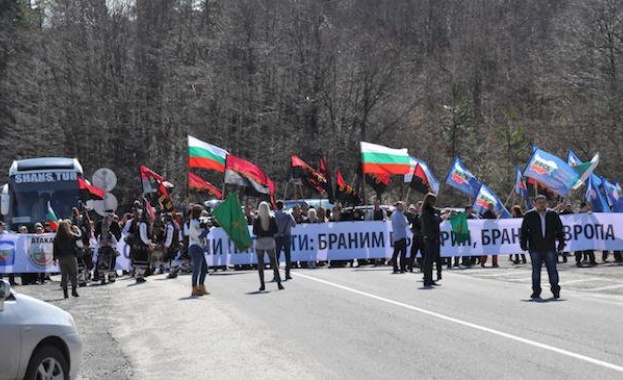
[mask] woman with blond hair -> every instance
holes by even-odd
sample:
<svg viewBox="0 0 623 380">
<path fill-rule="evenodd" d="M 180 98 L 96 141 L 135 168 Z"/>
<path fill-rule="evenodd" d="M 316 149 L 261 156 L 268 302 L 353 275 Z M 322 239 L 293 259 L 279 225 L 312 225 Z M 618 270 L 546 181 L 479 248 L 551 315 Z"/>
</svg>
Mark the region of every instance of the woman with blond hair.
<svg viewBox="0 0 623 380">
<path fill-rule="evenodd" d="M 76 255 L 76 243 L 81 237 L 80 231 L 77 227 L 73 228 L 68 220 L 61 220 L 57 231 L 53 241 L 53 256 L 54 264 L 59 263 L 61 274 L 61 284 L 64 294 L 64 298 L 68 299 L 68 290 L 67 283 L 68 277 L 71 282 L 72 288 L 72 296 L 77 297 L 79 296 L 76 290 L 77 286 L 77 277 L 78 267 Z"/>
<path fill-rule="evenodd" d="M 275 218 L 270 215 L 270 209 L 267 202 L 261 202 L 258 208 L 258 217 L 254 220 L 253 227 L 253 233 L 256 237 L 255 246 L 258 264 L 258 270 L 260 281 L 260 291 L 265 291 L 264 270 L 264 254 L 268 253 L 269 259 L 274 272 L 274 277 L 281 291 L 285 288 L 282 286 L 279 271 L 279 264 L 276 259 L 275 248 L 276 246 L 274 237 L 278 230 Z"/>
</svg>

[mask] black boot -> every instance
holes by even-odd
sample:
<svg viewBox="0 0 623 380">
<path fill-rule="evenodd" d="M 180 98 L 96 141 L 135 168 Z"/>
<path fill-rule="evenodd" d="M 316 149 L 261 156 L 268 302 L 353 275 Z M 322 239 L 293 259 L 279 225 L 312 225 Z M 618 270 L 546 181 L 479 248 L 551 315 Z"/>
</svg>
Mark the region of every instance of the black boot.
<svg viewBox="0 0 623 380">
<path fill-rule="evenodd" d="M 261 285 L 259 289 L 259 291 L 264 291 L 265 289 L 264 274 L 263 272 L 259 272 L 260 283 Z"/>
<path fill-rule="evenodd" d="M 79 297 L 78 293 L 77 292 L 75 287 L 72 287 L 72 296 L 75 297 Z"/>
<path fill-rule="evenodd" d="M 68 297 L 68 291 L 67 287 L 64 287 L 63 290 L 64 298 L 67 299 Z"/>
</svg>

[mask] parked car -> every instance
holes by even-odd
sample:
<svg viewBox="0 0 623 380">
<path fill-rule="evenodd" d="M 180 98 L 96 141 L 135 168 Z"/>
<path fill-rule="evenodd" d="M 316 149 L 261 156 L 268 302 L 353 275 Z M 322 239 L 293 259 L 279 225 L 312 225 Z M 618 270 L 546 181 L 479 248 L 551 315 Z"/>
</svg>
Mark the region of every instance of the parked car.
<svg viewBox="0 0 623 380">
<path fill-rule="evenodd" d="M 10 379 L 43 380 L 41 379 L 64 380 L 75 379 L 79 371 L 82 359 L 82 342 L 72 317 L 69 313 L 53 305 L 22 294 L 16 293 L 6 281 L 0 280 L 0 380 Z"/>
<path fill-rule="evenodd" d="M 321 206 L 329 210 L 333 208 L 334 204 L 329 202 L 327 199 L 300 199 L 296 200 L 284 200 L 284 211 L 291 211 L 293 207 L 297 205 L 300 206 L 307 205 L 305 206 L 309 207 L 317 208 Z"/>
</svg>

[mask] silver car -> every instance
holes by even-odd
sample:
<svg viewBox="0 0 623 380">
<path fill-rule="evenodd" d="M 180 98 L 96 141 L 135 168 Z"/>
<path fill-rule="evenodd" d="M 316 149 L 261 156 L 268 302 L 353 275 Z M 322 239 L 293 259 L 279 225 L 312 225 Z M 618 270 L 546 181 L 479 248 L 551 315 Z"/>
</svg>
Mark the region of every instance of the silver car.
<svg viewBox="0 0 623 380">
<path fill-rule="evenodd" d="M 73 379 L 77 376 L 82 360 L 82 342 L 72 317 L 69 313 L 55 306 L 25 295 L 14 292 L 6 281 L 0 280 L 0 380 L 11 379 L 64 380 Z"/>
</svg>

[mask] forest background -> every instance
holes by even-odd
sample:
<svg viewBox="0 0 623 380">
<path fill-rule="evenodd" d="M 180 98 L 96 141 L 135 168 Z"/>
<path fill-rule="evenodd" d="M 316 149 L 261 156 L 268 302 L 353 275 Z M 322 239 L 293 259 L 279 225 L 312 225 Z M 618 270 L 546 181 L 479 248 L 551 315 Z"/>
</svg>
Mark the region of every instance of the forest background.
<svg viewBox="0 0 623 380">
<path fill-rule="evenodd" d="M 411 155 L 426 161 L 442 183 L 455 156 L 504 199 L 513 190 L 515 164 L 526 164 L 533 144 L 565 158 L 570 148 L 587 161 L 599 150 L 602 159 L 596 173 L 615 180 L 623 179 L 623 3 L 615 0 L 153 0 L 0 0 L 0 170 L 8 170 L 13 159 L 44 156 L 79 157 L 87 178 L 99 167 L 114 169 L 120 180 L 114 192 L 123 204 L 140 194 L 139 165 L 146 165 L 178 186 L 172 195 L 179 201 L 186 196 L 187 133 L 260 165 L 276 183 L 280 198 L 289 175 L 289 156 L 292 151 L 314 166 L 323 155 L 334 172 L 338 167 L 350 182 L 357 167 L 359 140 L 408 149 Z M 463 205 L 467 197 L 442 185 L 441 205 Z M 220 187 L 223 174 L 201 173 L 204 177 Z M 395 178 L 387 197 L 398 198 L 400 178 Z"/>
</svg>

